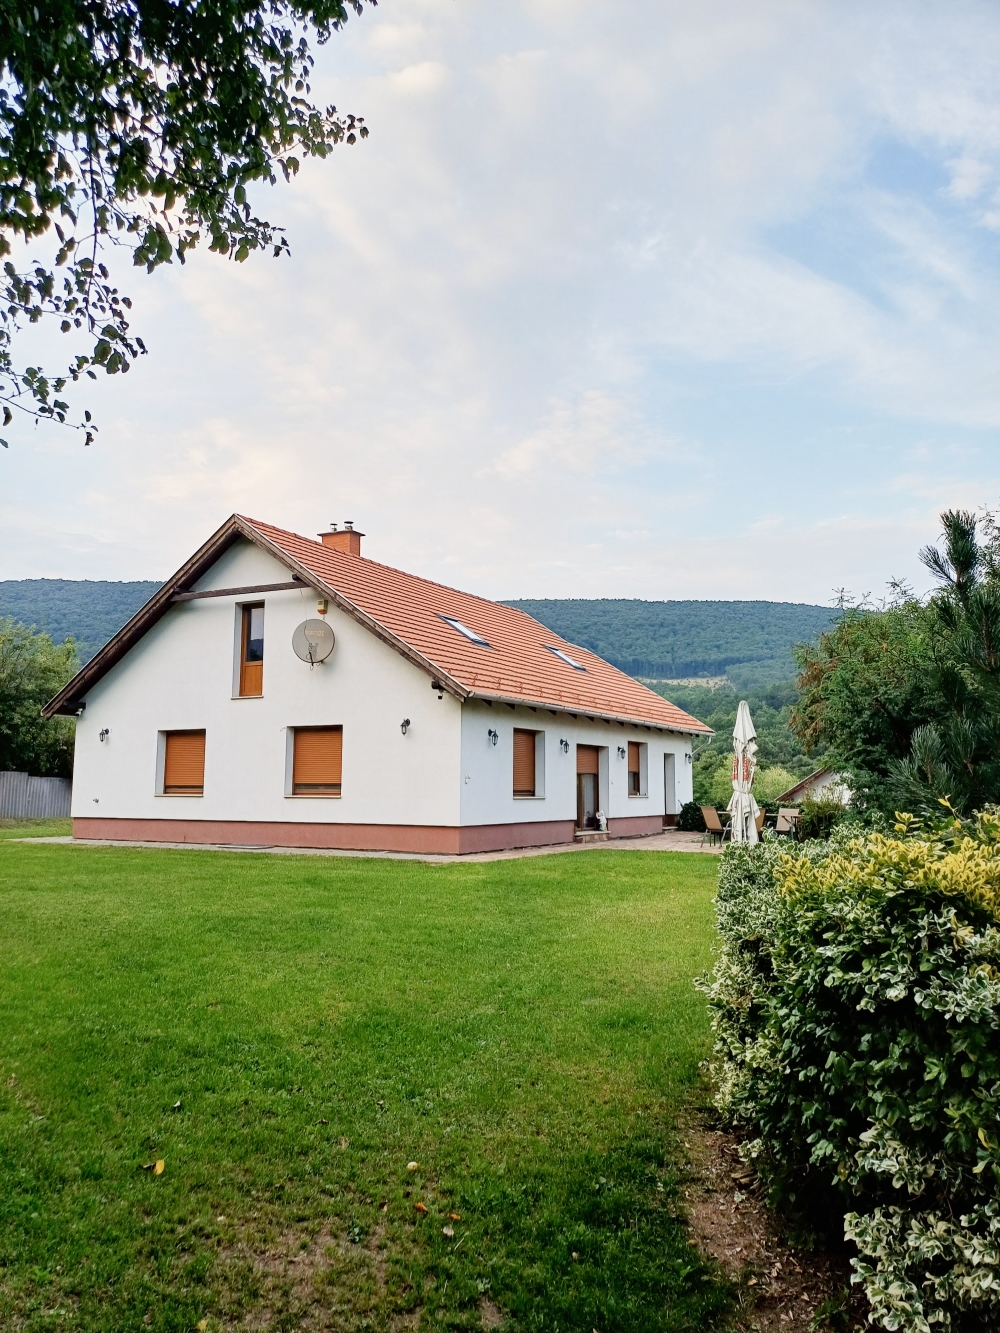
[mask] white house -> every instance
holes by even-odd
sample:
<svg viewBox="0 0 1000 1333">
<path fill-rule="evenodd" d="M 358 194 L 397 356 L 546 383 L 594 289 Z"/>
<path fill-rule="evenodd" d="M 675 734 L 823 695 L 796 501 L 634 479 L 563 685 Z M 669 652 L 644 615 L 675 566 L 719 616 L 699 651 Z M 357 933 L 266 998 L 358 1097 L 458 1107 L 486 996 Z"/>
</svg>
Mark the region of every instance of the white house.
<svg viewBox="0 0 1000 1333">
<path fill-rule="evenodd" d="M 710 729 L 590 652 L 570 645 L 522 612 L 407 574 L 361 556 L 361 535 L 348 525 L 314 540 L 233 515 L 44 709 L 78 717 L 72 811 L 74 837 L 455 853 L 570 842 L 595 835 L 603 812 L 611 837 L 658 833 L 692 795 L 691 738 Z"/>
<path fill-rule="evenodd" d="M 830 768 L 822 768 L 807 776 L 776 798 L 779 805 L 793 806 L 806 800 L 817 801 L 823 800 L 835 802 L 846 806 L 850 804 L 852 796 L 846 775 Z"/>
</svg>

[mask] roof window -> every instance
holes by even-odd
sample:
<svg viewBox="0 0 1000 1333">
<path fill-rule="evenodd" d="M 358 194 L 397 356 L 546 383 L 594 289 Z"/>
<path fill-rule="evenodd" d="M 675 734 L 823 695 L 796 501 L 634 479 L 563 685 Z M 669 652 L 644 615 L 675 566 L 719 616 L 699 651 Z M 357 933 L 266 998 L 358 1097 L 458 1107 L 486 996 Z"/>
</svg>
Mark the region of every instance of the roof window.
<svg viewBox="0 0 1000 1333">
<path fill-rule="evenodd" d="M 471 629 L 455 617 L 444 615 L 439 615 L 441 619 L 468 640 L 480 646 L 491 647 L 489 641 L 477 632 Z"/>
<path fill-rule="evenodd" d="M 585 672 L 586 668 L 574 660 L 564 651 L 550 645 L 545 645 L 548 650 L 561 660 L 570 666 L 575 670 Z"/>
</svg>

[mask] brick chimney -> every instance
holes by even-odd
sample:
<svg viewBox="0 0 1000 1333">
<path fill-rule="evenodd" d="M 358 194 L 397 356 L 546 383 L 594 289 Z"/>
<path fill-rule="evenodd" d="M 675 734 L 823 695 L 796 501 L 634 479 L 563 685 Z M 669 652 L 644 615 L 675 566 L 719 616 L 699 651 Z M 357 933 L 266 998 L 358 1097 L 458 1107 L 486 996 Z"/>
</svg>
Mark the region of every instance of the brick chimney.
<svg viewBox="0 0 1000 1333">
<path fill-rule="evenodd" d="M 324 546 L 346 553 L 357 556 L 361 556 L 361 539 L 365 534 L 354 529 L 352 521 L 344 521 L 343 529 L 338 530 L 337 524 L 333 523 L 329 531 L 318 534 L 321 541 Z"/>
</svg>

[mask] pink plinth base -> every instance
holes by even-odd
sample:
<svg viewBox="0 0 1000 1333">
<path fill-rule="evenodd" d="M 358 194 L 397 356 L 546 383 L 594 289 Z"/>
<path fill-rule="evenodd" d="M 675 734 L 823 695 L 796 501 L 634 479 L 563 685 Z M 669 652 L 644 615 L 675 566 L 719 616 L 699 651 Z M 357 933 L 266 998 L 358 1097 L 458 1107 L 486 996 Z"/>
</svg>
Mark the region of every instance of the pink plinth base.
<svg viewBox="0 0 1000 1333">
<path fill-rule="evenodd" d="M 610 818 L 608 822 L 608 833 L 611 838 L 638 837 L 661 833 L 663 826 L 663 815 L 658 815 L 617 818 Z"/>
<path fill-rule="evenodd" d="M 575 834 L 573 821 L 554 821 L 461 827 L 158 819 L 84 818 L 73 819 L 73 838 L 127 841 L 182 843 L 209 845 L 270 846 L 444 854 L 462 854 L 571 843 Z M 636 821 L 616 821 L 628 825 Z"/>
</svg>

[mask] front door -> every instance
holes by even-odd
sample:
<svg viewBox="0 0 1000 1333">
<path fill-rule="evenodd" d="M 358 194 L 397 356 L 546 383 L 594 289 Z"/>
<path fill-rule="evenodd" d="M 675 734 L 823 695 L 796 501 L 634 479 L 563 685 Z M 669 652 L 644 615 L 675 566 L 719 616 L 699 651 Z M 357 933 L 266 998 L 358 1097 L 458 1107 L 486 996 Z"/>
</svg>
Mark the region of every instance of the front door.
<svg viewBox="0 0 1000 1333">
<path fill-rule="evenodd" d="M 598 783 L 597 775 L 581 773 L 578 777 L 577 810 L 577 826 L 582 829 L 593 829 L 598 827 L 596 816 L 598 805 L 597 791 Z"/>
<path fill-rule="evenodd" d="M 597 747 L 577 745 L 577 827 L 581 829 L 598 829 L 597 812 L 600 807 L 599 772 L 599 752 Z"/>
<path fill-rule="evenodd" d="M 676 826 L 677 821 L 676 768 L 675 754 L 669 753 L 664 755 L 664 827 Z"/>
</svg>

